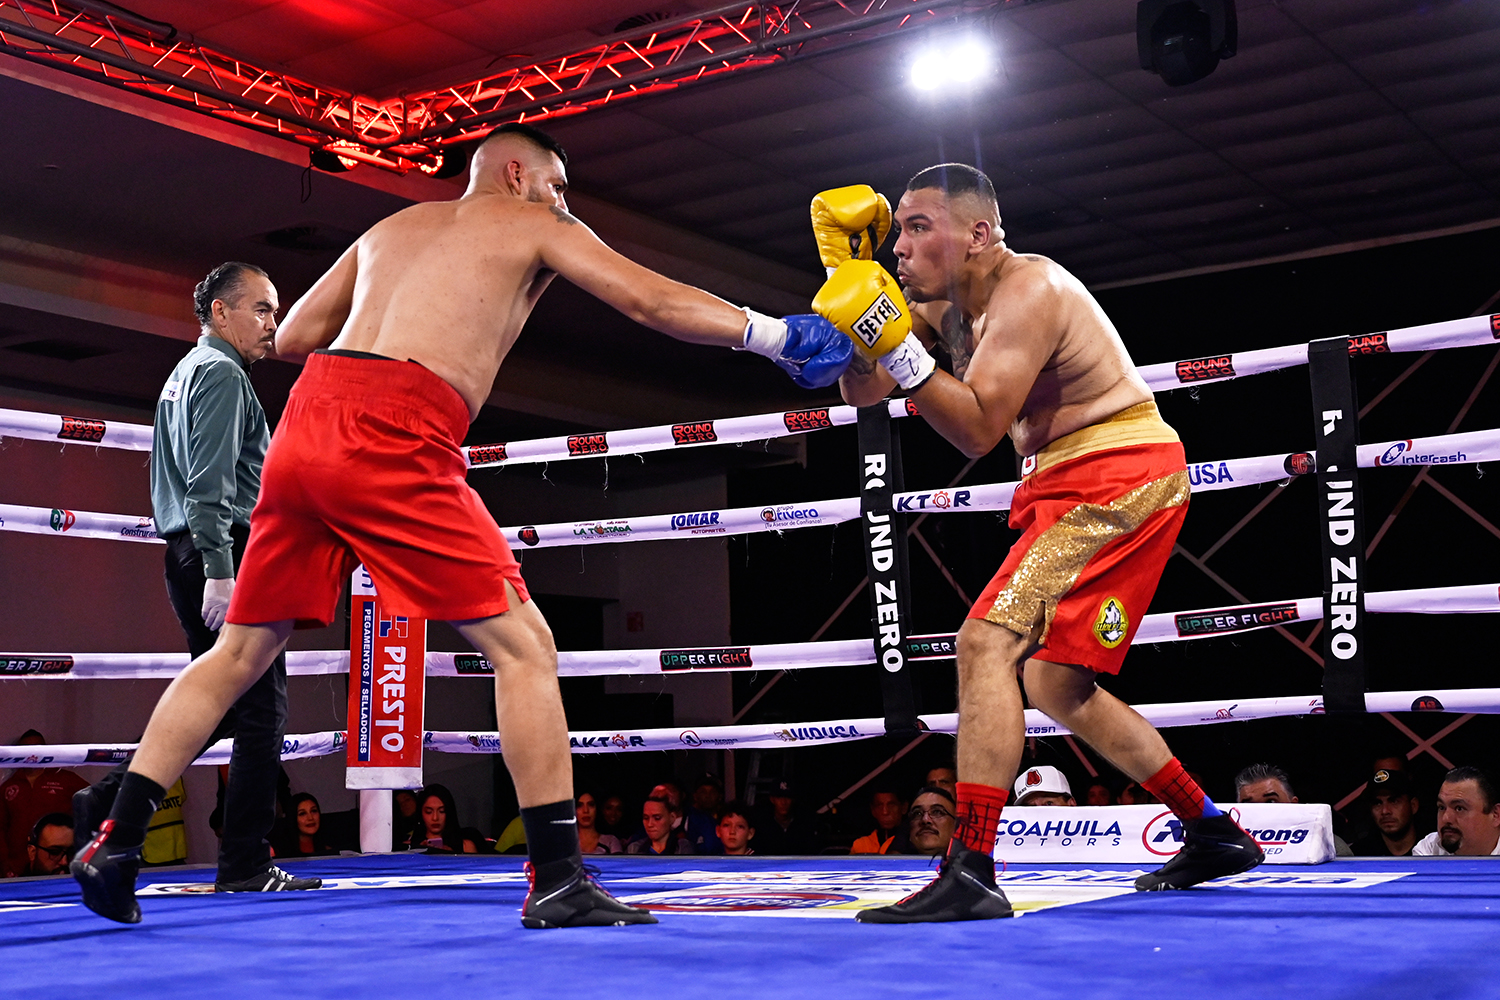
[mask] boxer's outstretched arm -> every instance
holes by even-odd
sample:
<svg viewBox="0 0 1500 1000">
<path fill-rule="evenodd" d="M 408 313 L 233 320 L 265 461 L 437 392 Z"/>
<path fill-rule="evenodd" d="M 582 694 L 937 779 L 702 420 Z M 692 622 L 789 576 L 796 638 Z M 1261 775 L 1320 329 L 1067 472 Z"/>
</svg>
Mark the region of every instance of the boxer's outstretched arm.
<svg viewBox="0 0 1500 1000">
<path fill-rule="evenodd" d="M 292 308 L 277 330 L 275 348 L 277 356 L 284 360 L 302 361 L 315 350 L 326 347 L 338 336 L 350 313 L 358 268 L 357 261 L 358 241 L 343 253 L 337 261 Z"/>
<path fill-rule="evenodd" d="M 552 218 L 543 231 L 539 247 L 542 264 L 639 323 L 680 340 L 736 348 L 744 345 L 747 315 L 724 300 L 692 286 L 672 280 L 634 262 L 608 247 L 586 226 L 561 209 L 549 208 Z"/>
<path fill-rule="evenodd" d="M 1007 433 L 1025 402 L 1041 370 L 1054 353 L 1062 335 L 1061 292 L 1043 269 L 1027 269 L 1009 277 L 1002 293 L 997 287 L 984 317 L 983 334 L 962 381 L 940 370 L 913 394 L 923 418 L 968 457 L 979 457 L 991 451 Z"/>
</svg>

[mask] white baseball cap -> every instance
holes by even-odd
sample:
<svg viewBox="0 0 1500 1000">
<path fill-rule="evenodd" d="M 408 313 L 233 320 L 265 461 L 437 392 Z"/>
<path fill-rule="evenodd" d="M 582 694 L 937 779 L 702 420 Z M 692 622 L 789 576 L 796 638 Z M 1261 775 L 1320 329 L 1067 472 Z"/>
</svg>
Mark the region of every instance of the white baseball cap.
<svg viewBox="0 0 1500 1000">
<path fill-rule="evenodd" d="M 1072 796 L 1071 788 L 1066 776 L 1057 768 L 1049 766 L 1035 766 L 1019 774 L 1014 786 L 1015 801 L 1018 806 L 1029 796 L 1041 793 Z"/>
</svg>

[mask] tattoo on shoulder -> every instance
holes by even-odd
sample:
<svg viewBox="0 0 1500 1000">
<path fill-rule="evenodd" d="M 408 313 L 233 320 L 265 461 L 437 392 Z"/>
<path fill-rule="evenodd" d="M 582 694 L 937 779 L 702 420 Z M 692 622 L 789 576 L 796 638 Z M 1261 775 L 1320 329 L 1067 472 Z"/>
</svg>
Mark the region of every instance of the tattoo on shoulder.
<svg viewBox="0 0 1500 1000">
<path fill-rule="evenodd" d="M 570 225 L 579 225 L 578 220 L 569 213 L 555 206 L 549 206 L 549 209 L 558 222 Z"/>
<path fill-rule="evenodd" d="M 1031 254 L 1022 255 L 1025 259 L 1031 262 L 1041 262 L 1045 259 L 1039 255 Z"/>
</svg>

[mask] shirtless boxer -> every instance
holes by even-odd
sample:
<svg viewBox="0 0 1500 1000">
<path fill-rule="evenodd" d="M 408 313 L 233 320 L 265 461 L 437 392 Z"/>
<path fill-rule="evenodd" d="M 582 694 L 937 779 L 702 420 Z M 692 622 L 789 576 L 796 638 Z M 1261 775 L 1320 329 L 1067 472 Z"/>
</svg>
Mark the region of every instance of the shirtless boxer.
<svg viewBox="0 0 1500 1000">
<path fill-rule="evenodd" d="M 521 912 L 528 928 L 655 922 L 649 913 L 618 903 L 583 872 L 576 829 L 570 752 L 550 629 L 528 596 L 517 562 L 479 497 L 466 484 L 460 443 L 539 296 L 558 273 L 641 323 L 678 339 L 750 350 L 771 358 L 804 387 L 830 386 L 848 365 L 850 343 L 824 319 L 811 315 L 771 319 L 656 274 L 615 253 L 566 211 L 566 155 L 552 138 L 526 125 L 497 128 L 476 152 L 467 193 L 455 201 L 415 205 L 382 221 L 365 233 L 294 307 L 275 336 L 280 357 L 308 359 L 273 438 L 236 588 L 217 644 L 176 678 L 158 703 L 109 816 L 70 866 L 91 910 L 122 923 L 140 921 L 134 888 L 143 833 L 154 809 L 227 709 L 265 671 L 295 626 L 332 622 L 343 585 L 359 561 L 369 570 L 386 607 L 395 614 L 450 621 L 494 666 L 498 726 L 528 835 L 531 887 Z"/>
<path fill-rule="evenodd" d="M 1189 491 L 1182 445 L 1164 421 L 1113 326 L 1084 286 L 1055 262 L 1005 247 L 993 186 L 981 171 L 950 163 L 923 170 L 911 180 L 893 217 L 901 232 L 894 246 L 901 288 L 871 257 L 892 215 L 867 185 L 824 192 L 813 204 L 814 226 L 832 274 L 813 306 L 847 333 L 870 362 L 857 359 L 840 383 L 847 403 L 872 406 L 898 386 L 913 397 L 926 421 L 969 457 L 985 455 L 1008 433 L 1024 463 L 1009 522 L 1023 533 L 958 633 L 958 826 L 938 878 L 911 898 L 857 915 L 864 922 L 945 921 L 1009 916 L 1012 909 L 995 882 L 992 856 L 1000 814 L 1017 771 L 1025 733 L 1018 667 L 1033 705 L 1066 726 L 1167 804 L 1181 820 L 1185 846 L 1165 867 L 1137 879 L 1137 889 L 1181 888 L 1253 867 L 1263 859 L 1258 845 L 1208 799 L 1145 719 L 1094 683 L 1096 673 L 1115 674 L 1152 597 L 1186 511 Z M 953 374 L 937 370 L 927 348 L 941 341 L 953 362 Z"/>
</svg>

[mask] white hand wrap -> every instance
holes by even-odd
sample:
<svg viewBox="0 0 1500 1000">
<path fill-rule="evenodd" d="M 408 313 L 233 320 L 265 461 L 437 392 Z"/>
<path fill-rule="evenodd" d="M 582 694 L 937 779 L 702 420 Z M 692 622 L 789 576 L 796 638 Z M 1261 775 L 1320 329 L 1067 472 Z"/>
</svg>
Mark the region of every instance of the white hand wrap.
<svg viewBox="0 0 1500 1000">
<path fill-rule="evenodd" d="M 204 596 L 201 612 L 206 627 L 212 631 L 217 631 L 223 626 L 232 595 L 235 582 L 233 578 L 216 579 L 210 578 L 205 580 Z"/>
<path fill-rule="evenodd" d="M 746 307 L 741 307 L 747 318 L 743 346 L 735 349 L 749 351 L 774 360 L 780 358 L 785 347 L 788 335 L 788 329 L 784 320 L 760 314 Z"/>
<path fill-rule="evenodd" d="M 904 391 L 913 392 L 926 382 L 936 370 L 936 363 L 915 335 L 909 333 L 900 345 L 879 359 L 879 363 Z"/>
</svg>

